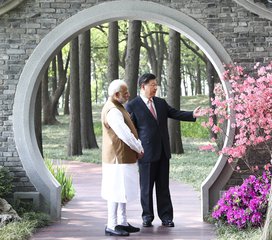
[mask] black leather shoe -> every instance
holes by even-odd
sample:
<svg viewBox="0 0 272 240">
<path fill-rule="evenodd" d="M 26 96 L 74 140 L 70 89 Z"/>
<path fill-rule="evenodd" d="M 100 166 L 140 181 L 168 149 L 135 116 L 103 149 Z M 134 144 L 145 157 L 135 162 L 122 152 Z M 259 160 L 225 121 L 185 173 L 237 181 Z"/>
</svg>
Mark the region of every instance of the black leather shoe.
<svg viewBox="0 0 272 240">
<path fill-rule="evenodd" d="M 141 231 L 140 230 L 140 228 L 135 227 L 131 225 L 128 223 L 128 226 L 120 225 L 118 225 L 118 229 L 120 229 L 124 230 L 129 233 L 133 233 Z"/>
<path fill-rule="evenodd" d="M 173 221 L 171 220 L 163 220 L 162 222 L 162 226 L 169 227 L 174 227 L 175 226 Z"/>
<path fill-rule="evenodd" d="M 152 226 L 152 222 L 148 220 L 143 220 L 143 225 L 142 223 L 143 227 L 151 227 Z"/>
<path fill-rule="evenodd" d="M 106 227 L 105 231 L 105 235 L 110 236 L 129 236 L 129 233 L 126 231 L 119 228 L 119 226 L 116 226 L 114 230 L 110 229 Z"/>
</svg>

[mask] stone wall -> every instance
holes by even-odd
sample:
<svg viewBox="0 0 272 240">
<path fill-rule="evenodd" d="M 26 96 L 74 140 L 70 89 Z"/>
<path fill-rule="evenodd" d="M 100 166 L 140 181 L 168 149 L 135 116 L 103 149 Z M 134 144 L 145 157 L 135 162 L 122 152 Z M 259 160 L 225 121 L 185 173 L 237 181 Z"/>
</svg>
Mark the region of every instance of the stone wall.
<svg viewBox="0 0 272 240">
<path fill-rule="evenodd" d="M 44 36 L 62 22 L 80 11 L 106 1 L 92 0 L 25 0 L 16 8 L 0 16 L 0 106 L 1 110 L 0 115 L 0 165 L 9 167 L 15 176 L 16 191 L 34 191 L 35 189 L 28 179 L 17 153 L 13 135 L 13 102 L 17 84 L 21 73 L 28 58 Z M 234 62 L 238 62 L 250 67 L 256 62 L 266 62 L 272 59 L 272 26 L 271 21 L 261 18 L 238 5 L 235 1 L 227 0 L 189 0 L 185 1 L 175 0 L 153 0 L 155 2 L 178 10 L 193 18 L 208 29 L 221 43 L 231 57 Z"/>
</svg>

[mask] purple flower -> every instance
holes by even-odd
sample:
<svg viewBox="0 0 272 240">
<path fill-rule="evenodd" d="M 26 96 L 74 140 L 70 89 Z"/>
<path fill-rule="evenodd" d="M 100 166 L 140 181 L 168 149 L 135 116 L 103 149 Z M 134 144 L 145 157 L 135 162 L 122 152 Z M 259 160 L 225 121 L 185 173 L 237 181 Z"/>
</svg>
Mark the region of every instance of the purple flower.
<svg viewBox="0 0 272 240">
<path fill-rule="evenodd" d="M 218 201 L 212 212 L 212 217 L 223 222 L 233 225 L 240 229 L 245 228 L 249 226 L 253 226 L 257 227 L 261 226 L 264 221 L 268 205 L 268 201 L 270 189 L 271 177 L 271 172 L 265 170 L 261 177 L 250 176 L 244 180 L 243 184 L 239 186 L 230 187 Z"/>
</svg>

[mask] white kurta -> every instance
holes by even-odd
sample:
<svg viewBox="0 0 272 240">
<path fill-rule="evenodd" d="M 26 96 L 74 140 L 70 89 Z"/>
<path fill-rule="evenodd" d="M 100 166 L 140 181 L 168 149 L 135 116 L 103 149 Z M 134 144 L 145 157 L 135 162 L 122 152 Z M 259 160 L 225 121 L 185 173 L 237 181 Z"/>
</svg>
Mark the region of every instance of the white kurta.
<svg viewBox="0 0 272 240">
<path fill-rule="evenodd" d="M 118 161 L 115 160 L 116 164 L 107 164 L 102 162 L 102 177 L 101 196 L 106 200 L 114 202 L 120 202 L 125 203 L 138 198 L 139 181 L 138 168 L 137 163 L 131 164 L 118 164 Z M 106 117 L 107 121 L 109 125 L 120 139 L 130 147 L 130 148 L 139 153 L 143 152 L 141 141 L 136 139 L 127 125 L 125 124 L 123 114 L 116 108 L 112 108 L 108 113 Z"/>
</svg>

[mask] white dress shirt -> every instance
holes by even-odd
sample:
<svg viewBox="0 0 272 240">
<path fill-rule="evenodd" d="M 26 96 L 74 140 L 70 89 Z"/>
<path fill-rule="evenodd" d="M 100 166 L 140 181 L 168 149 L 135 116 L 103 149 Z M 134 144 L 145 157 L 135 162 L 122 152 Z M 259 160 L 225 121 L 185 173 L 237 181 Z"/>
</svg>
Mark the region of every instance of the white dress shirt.
<svg viewBox="0 0 272 240">
<path fill-rule="evenodd" d="M 152 104 L 154 110 L 157 117 L 157 115 L 156 108 L 154 103 L 153 98 L 151 102 L 150 102 L 148 98 L 142 94 L 140 94 L 140 96 L 146 105 L 149 110 L 150 108 L 150 104 Z"/>
<path fill-rule="evenodd" d="M 125 123 L 123 115 L 117 108 L 112 108 L 107 114 L 106 119 L 109 125 L 118 137 L 120 139 L 133 150 L 139 153 L 143 152 L 143 147 L 142 147 L 140 139 L 137 140 L 129 128 Z"/>
</svg>

